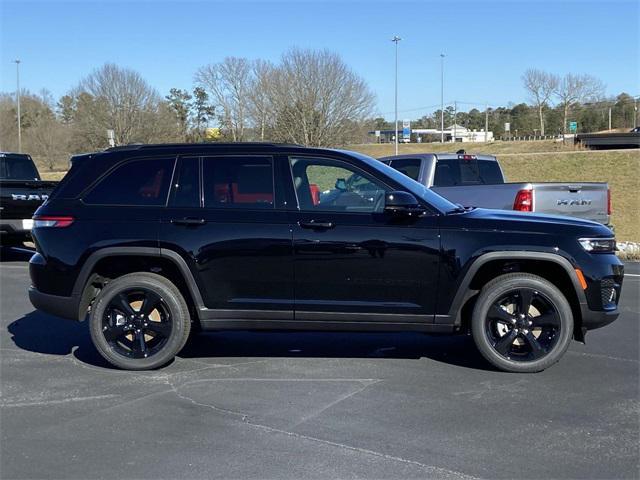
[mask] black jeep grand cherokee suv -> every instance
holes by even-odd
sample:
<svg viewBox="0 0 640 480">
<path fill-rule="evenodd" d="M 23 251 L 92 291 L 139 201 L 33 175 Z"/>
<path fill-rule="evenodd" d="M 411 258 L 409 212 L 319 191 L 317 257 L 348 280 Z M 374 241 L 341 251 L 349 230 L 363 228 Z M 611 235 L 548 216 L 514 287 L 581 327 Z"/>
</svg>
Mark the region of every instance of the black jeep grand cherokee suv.
<svg viewBox="0 0 640 480">
<path fill-rule="evenodd" d="M 97 349 L 111 363 L 124 369 L 151 369 L 168 363 L 183 347 L 194 325 L 204 330 L 253 329 L 396 331 L 471 333 L 482 355 L 497 368 L 517 372 L 540 371 L 558 361 L 573 338 L 582 341 L 587 330 L 605 325 L 617 317 L 623 271 L 610 230 L 599 224 L 575 219 L 513 212 L 463 208 L 451 203 L 383 163 L 353 152 L 270 144 L 133 145 L 72 158 L 72 168 L 34 218 L 33 236 L 38 250 L 30 262 L 30 300 L 37 309 L 79 321 L 89 314 L 91 336 Z"/>
</svg>

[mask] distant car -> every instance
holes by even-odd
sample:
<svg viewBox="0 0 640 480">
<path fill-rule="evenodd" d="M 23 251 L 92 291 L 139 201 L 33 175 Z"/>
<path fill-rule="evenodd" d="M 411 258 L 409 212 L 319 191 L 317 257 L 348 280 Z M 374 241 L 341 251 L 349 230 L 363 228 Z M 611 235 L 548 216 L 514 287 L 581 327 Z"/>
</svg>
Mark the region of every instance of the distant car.
<svg viewBox="0 0 640 480">
<path fill-rule="evenodd" d="M 0 244 L 6 246 L 18 245 L 30 239 L 33 212 L 47 199 L 58 182 L 42 181 L 38 171 L 30 155 L 18 153 L 0 152 Z"/>
<path fill-rule="evenodd" d="M 30 300 L 35 307 L 53 315 L 82 321 L 88 314 L 92 341 L 104 359 L 121 368 L 139 370 L 161 367 L 173 359 L 187 341 L 192 325 L 208 330 L 302 330 L 401 331 L 471 334 L 479 350 L 495 367 L 512 372 L 538 372 L 559 361 L 573 338 L 584 340 L 585 332 L 616 320 L 625 267 L 615 255 L 613 232 L 598 223 L 563 217 L 491 210 L 462 208 L 375 159 L 354 152 L 273 144 L 211 144 L 125 146 L 77 158 L 59 187 L 35 214 L 33 234 L 37 250 L 30 261 Z"/>
<path fill-rule="evenodd" d="M 634 133 L 640 133 L 640 127 L 636 127 L 634 128 L 629 132 Z"/>
<path fill-rule="evenodd" d="M 503 172 L 496 157 L 489 155 L 471 155 L 460 151 L 456 153 L 431 153 L 409 154 L 379 158 L 382 162 L 403 173 L 451 201 L 466 206 L 570 216 L 593 221 L 609 226 L 611 210 L 610 193 L 607 183 L 595 182 L 506 182 Z"/>
</svg>

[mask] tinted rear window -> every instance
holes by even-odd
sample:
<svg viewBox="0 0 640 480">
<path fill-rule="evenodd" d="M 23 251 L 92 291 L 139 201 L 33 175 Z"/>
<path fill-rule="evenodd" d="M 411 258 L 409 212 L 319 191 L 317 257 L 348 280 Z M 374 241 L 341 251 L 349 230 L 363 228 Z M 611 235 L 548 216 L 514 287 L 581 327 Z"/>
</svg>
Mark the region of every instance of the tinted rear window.
<svg viewBox="0 0 640 480">
<path fill-rule="evenodd" d="M 433 185 L 437 187 L 441 187 L 461 185 L 500 184 L 504 182 L 499 166 L 497 161 L 472 159 L 468 160 L 456 159 L 437 160 Z"/>
<path fill-rule="evenodd" d="M 391 167 L 400 172 L 406 175 L 414 180 L 418 180 L 420 171 L 421 159 L 395 159 L 388 163 Z"/>
<path fill-rule="evenodd" d="M 85 203 L 97 205 L 121 205 L 144 206 L 158 206 L 165 205 L 174 165 L 175 158 L 153 158 L 155 159 L 131 160 L 117 167 L 97 184 L 84 198 Z"/>
<path fill-rule="evenodd" d="M 38 180 L 39 178 L 38 173 L 31 159 L 25 155 L 6 155 L 0 156 L 0 179 L 13 180 Z"/>
</svg>

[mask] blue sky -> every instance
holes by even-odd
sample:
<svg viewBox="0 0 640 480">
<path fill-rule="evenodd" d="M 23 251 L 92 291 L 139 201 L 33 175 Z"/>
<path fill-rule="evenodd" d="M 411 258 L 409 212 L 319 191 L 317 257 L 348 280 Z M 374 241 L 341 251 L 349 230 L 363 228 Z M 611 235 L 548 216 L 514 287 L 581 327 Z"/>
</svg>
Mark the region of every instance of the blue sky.
<svg viewBox="0 0 640 480">
<path fill-rule="evenodd" d="M 288 47 L 325 48 L 338 52 L 358 74 L 365 78 L 377 96 L 377 111 L 390 119 L 393 114 L 393 34 L 403 38 L 399 46 L 399 107 L 402 117 L 415 118 L 436 108 L 440 101 L 440 52 L 445 52 L 445 100 L 494 105 L 525 100 L 520 77 L 525 68 L 536 67 L 560 74 L 568 72 L 593 74 L 606 82 L 608 95 L 625 91 L 633 95 L 639 95 L 640 1 L 477 1 L 473 2 L 323 1 L 273 2 L 109 1 L 40 2 L 0 0 L 0 46 L 1 72 L 0 91 L 15 91 L 15 58 L 21 58 L 21 86 L 34 92 L 46 87 L 57 98 L 76 84 L 82 77 L 107 61 L 137 70 L 164 96 L 171 87 L 191 88 L 193 76 L 198 67 L 231 56 L 276 60 Z M 464 111 L 474 105 L 462 104 Z"/>
</svg>

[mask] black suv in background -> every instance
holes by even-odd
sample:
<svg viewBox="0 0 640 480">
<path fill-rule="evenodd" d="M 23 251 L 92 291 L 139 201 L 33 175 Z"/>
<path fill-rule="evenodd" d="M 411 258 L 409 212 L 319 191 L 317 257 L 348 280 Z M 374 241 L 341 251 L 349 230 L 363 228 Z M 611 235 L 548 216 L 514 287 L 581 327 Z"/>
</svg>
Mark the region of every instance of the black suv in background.
<svg viewBox="0 0 640 480">
<path fill-rule="evenodd" d="M 558 361 L 573 338 L 582 341 L 587 330 L 605 325 L 617 317 L 624 268 L 614 254 L 615 241 L 609 228 L 589 221 L 514 212 L 461 208 L 381 162 L 353 152 L 286 145 L 240 144 L 135 145 L 72 158 L 72 168 L 34 218 L 33 235 L 37 250 L 30 262 L 30 300 L 37 309 L 78 321 L 89 315 L 91 337 L 98 351 L 111 363 L 125 369 L 152 369 L 166 364 L 182 349 L 194 325 L 204 330 L 253 329 L 390 331 L 461 333 L 471 332 L 481 354 L 499 369 L 517 372 L 538 372 Z"/>
</svg>

